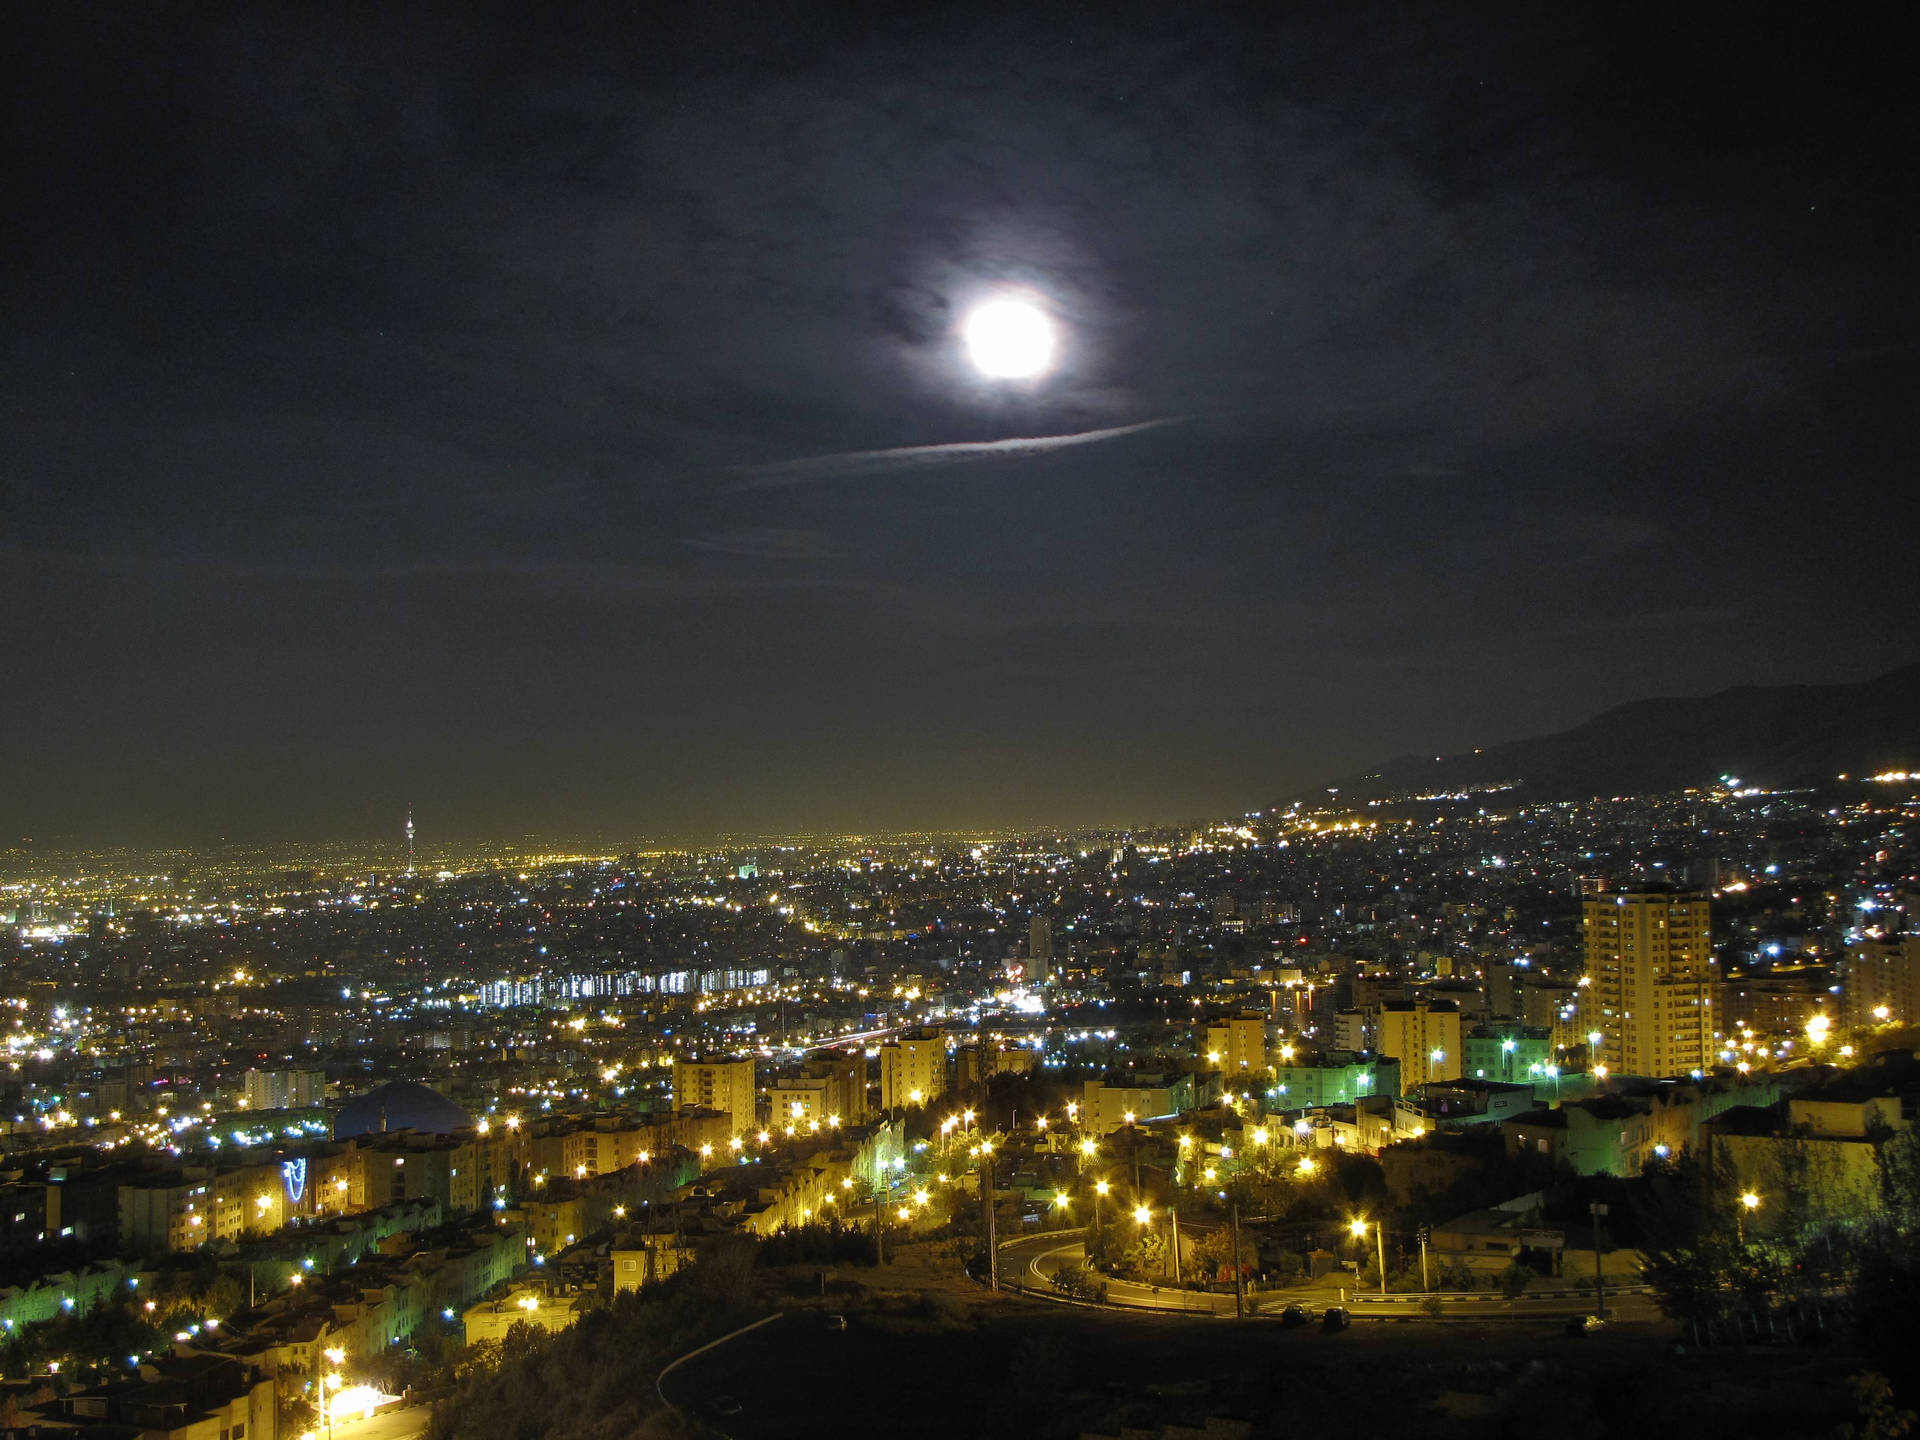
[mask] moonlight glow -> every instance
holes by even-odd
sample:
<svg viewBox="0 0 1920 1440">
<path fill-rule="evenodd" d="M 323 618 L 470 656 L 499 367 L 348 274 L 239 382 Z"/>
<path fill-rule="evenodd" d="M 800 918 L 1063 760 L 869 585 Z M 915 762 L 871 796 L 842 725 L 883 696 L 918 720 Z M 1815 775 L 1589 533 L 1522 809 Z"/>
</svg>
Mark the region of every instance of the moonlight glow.
<svg viewBox="0 0 1920 1440">
<path fill-rule="evenodd" d="M 1034 305 L 1020 300 L 1002 299 L 983 304 L 968 315 L 963 332 L 971 360 L 982 373 L 993 378 L 1011 379 L 1032 377 L 1046 371 L 1053 357 L 1054 339 L 1052 327 L 1045 315 Z"/>
</svg>

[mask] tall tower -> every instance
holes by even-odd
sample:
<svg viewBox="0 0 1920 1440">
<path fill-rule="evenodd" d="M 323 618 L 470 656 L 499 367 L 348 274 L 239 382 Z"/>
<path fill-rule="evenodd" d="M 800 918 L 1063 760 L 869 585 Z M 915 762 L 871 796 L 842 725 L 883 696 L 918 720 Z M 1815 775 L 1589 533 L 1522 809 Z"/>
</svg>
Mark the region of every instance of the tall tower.
<svg viewBox="0 0 1920 1440">
<path fill-rule="evenodd" d="M 1032 916 L 1029 930 L 1027 979 L 1030 984 L 1047 984 L 1052 979 L 1053 941 L 1050 921 L 1045 915 Z"/>
<path fill-rule="evenodd" d="M 411 809 L 409 809 L 405 827 L 407 846 L 407 869 L 406 873 L 409 878 L 413 877 L 415 873 L 415 826 Z"/>
<path fill-rule="evenodd" d="M 1601 1038 L 1599 1060 L 1614 1071 L 1664 1079 L 1707 1069 L 1713 1061 L 1710 906 L 1704 893 L 1674 890 L 1643 890 L 1623 893 L 1590 895 L 1582 901 L 1587 971 L 1591 984 L 1594 1026 Z"/>
</svg>

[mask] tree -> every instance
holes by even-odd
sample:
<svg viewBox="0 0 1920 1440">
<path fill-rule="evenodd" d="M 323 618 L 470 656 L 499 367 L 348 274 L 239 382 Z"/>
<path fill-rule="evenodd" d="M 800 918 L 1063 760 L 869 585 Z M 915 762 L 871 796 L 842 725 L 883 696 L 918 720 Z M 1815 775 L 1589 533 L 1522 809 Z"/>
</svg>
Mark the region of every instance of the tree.
<svg viewBox="0 0 1920 1440">
<path fill-rule="evenodd" d="M 1232 1228 L 1223 1226 L 1202 1235 L 1199 1239 L 1183 1243 L 1185 1252 L 1183 1258 L 1195 1278 L 1214 1278 L 1223 1274 L 1231 1276 L 1235 1263 Z M 1238 1254 L 1238 1264 L 1246 1272 L 1259 1267 L 1258 1246 L 1250 1232 L 1242 1229 Z"/>
<path fill-rule="evenodd" d="M 1169 1275 L 1167 1245 L 1164 1237 L 1156 1232 L 1149 1231 L 1140 1235 L 1122 1251 L 1116 1264 L 1117 1271 L 1124 1277 L 1158 1282 Z"/>
<path fill-rule="evenodd" d="M 1913 1411 L 1896 1407 L 1893 1387 L 1885 1375 L 1875 1372 L 1865 1372 L 1849 1378 L 1848 1385 L 1854 1396 L 1860 1417 L 1859 1425 L 1849 1424 L 1841 1426 L 1842 1435 L 1852 1440 L 1899 1440 L 1912 1433 L 1919 1418 Z"/>
<path fill-rule="evenodd" d="M 1690 1153 L 1647 1168 L 1646 1184 L 1631 1194 L 1635 1218 L 1645 1239 L 1643 1275 L 1664 1314 L 1688 1324 L 1697 1343 L 1712 1343 L 1717 1331 L 1735 1316 L 1731 1286 L 1736 1278 L 1740 1250 L 1732 1208 L 1723 1198 L 1732 1194 L 1731 1173 Z"/>
<path fill-rule="evenodd" d="M 1059 1292 L 1070 1297 L 1092 1301 L 1104 1301 L 1107 1287 L 1092 1270 L 1083 1264 L 1076 1264 L 1061 1267 L 1052 1274 L 1051 1283 Z"/>
</svg>

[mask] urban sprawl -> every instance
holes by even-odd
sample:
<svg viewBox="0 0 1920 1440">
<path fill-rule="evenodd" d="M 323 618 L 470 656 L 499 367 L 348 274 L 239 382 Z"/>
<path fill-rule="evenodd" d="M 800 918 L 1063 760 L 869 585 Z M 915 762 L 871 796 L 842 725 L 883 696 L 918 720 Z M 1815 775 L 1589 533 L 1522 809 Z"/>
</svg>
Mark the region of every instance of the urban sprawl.
<svg viewBox="0 0 1920 1440">
<path fill-rule="evenodd" d="M 520 1326 L 556 1331 L 619 1293 L 662 1285 L 714 1243 L 788 1244 L 797 1258 L 938 1243 L 956 1275 L 1080 1303 L 1324 1317 L 1487 1294 L 1565 1298 L 1579 1324 L 1615 1303 L 1657 1304 L 1701 1342 L 1814 1324 L 1889 1203 L 1887 1151 L 1910 1133 L 1920 1086 L 1913 1027 L 1920 1018 L 1920 778 L 1902 773 L 1787 794 L 1724 782 L 1684 794 L 1526 807 L 1502 791 L 1269 811 L 1182 829 L 1050 835 L 747 838 L 710 848 L 562 854 L 515 848 L 392 847 L 76 854 L 25 844 L 0 855 L 3 1025 L 0 1328 L 11 1424 L 210 1440 L 278 1440 L 376 1411 Z M 1662 1233 L 1622 1197 L 1650 1178 L 1695 1201 L 1686 1234 Z M 1796 1294 L 1797 1247 L 1819 1236 L 1828 1270 Z"/>
</svg>

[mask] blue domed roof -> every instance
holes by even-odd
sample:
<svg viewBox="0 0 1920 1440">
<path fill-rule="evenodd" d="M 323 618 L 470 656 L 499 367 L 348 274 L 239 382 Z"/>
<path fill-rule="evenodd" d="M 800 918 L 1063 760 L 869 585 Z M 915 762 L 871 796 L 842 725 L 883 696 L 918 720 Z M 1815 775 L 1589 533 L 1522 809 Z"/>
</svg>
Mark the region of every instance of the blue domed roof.
<svg viewBox="0 0 1920 1440">
<path fill-rule="evenodd" d="M 334 1117 L 333 1137 L 345 1138 L 406 1129 L 425 1133 L 442 1134 L 472 1127 L 472 1118 L 455 1102 L 425 1085 L 410 1081 L 394 1081 L 350 1102 Z"/>
</svg>

